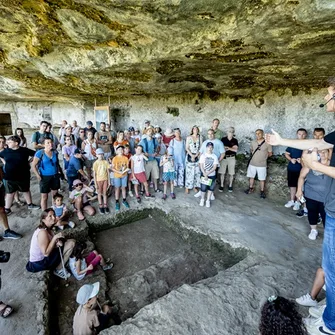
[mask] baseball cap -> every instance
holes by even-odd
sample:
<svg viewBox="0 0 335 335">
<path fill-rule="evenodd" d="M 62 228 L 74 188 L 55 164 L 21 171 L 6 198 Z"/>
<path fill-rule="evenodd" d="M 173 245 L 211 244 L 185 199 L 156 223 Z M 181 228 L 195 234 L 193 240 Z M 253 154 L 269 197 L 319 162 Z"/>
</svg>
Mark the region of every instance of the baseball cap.
<svg viewBox="0 0 335 335">
<path fill-rule="evenodd" d="M 206 145 L 206 147 L 210 146 L 214 147 L 214 146 L 212 142 L 208 142 Z"/>
<path fill-rule="evenodd" d="M 75 181 L 74 179 L 73 186 L 79 185 L 77 184 L 82 184 L 82 181 L 78 179 L 76 179 Z"/>
<path fill-rule="evenodd" d="M 96 151 L 96 153 L 97 155 L 102 154 L 104 154 L 104 151 L 100 148 L 99 147 Z"/>
<path fill-rule="evenodd" d="M 130 131 L 135 131 L 134 126 L 133 128 L 132 126 L 128 128 L 128 132 L 129 131 L 132 132 Z"/>
<path fill-rule="evenodd" d="M 115 150 L 116 150 L 116 151 L 120 148 L 124 149 L 124 146 L 122 145 L 118 145 Z"/>
<path fill-rule="evenodd" d="M 87 121 L 86 124 L 92 126 L 93 126 L 93 122 L 91 121 Z"/>
<path fill-rule="evenodd" d="M 76 148 L 74 152 L 74 154 L 85 154 L 87 153 L 83 151 L 77 148 Z"/>
<path fill-rule="evenodd" d="M 98 282 L 97 282 L 93 284 L 86 284 L 82 286 L 79 290 L 77 294 L 76 300 L 78 304 L 83 305 L 87 303 L 90 299 L 96 296 L 99 292 L 100 287 L 100 283 Z"/>
</svg>

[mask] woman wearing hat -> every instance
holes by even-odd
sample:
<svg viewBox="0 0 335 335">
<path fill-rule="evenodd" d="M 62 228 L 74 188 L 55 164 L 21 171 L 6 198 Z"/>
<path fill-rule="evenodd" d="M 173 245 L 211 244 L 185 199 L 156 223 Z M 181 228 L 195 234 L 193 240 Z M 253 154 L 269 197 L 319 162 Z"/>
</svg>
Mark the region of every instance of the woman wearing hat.
<svg viewBox="0 0 335 335">
<path fill-rule="evenodd" d="M 107 304 L 101 307 L 98 301 L 97 296 L 99 292 L 100 286 L 100 282 L 95 282 L 97 283 L 83 285 L 79 290 L 77 294 L 76 300 L 79 305 L 75 314 L 73 322 L 73 335 L 91 335 L 96 334 L 107 327 L 108 320 L 110 317 L 110 308 Z"/>
<path fill-rule="evenodd" d="M 169 146 L 171 140 L 175 138 L 174 133 L 172 129 L 171 128 L 167 128 L 163 135 L 163 142 L 168 149 L 168 145 Z"/>
<path fill-rule="evenodd" d="M 202 140 L 198 126 L 193 126 L 190 134 L 186 140 L 186 153 L 187 151 L 186 160 L 185 186 L 185 193 L 189 194 L 189 190 L 193 189 L 196 193 L 200 187 L 200 176 L 201 176 L 199 164 L 200 152 L 200 148 L 202 144 Z"/>
</svg>

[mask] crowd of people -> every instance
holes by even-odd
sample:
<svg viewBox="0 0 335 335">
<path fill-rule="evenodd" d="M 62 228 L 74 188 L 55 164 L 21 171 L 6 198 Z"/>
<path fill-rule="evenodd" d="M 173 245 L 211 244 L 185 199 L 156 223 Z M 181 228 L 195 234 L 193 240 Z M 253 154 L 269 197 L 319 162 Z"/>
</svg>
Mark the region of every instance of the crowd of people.
<svg viewBox="0 0 335 335">
<path fill-rule="evenodd" d="M 209 207 L 215 198 L 214 191 L 217 183 L 220 191 L 232 192 L 238 148 L 234 127 L 229 127 L 226 134 L 219 128 L 220 120 L 214 119 L 208 130 L 206 139 L 201 136 L 199 126 L 193 126 L 187 136 L 183 137 L 180 128 L 168 128 L 163 132 L 159 126 L 153 126 L 146 120 L 142 131 L 131 126 L 126 130 L 116 131 L 102 121 L 98 130 L 94 128 L 92 121 L 87 121 L 86 127 L 80 127 L 75 120 L 70 124 L 63 120 L 57 137 L 53 132 L 51 123 L 41 121 L 39 130 L 32 134 L 30 150 L 23 129 L 17 128 L 14 135 L 7 138 L 0 136 L 0 221 L 4 228 L 4 239 L 18 239 L 22 236 L 9 228 L 7 216 L 12 214 L 11 206 L 14 202 L 31 210 L 42 210 L 40 222 L 32 236 L 29 257 L 26 269 L 31 272 L 50 270 L 59 277 L 65 279 L 72 275 L 79 280 L 90 274 L 99 264 L 105 272 L 114 266 L 95 250 L 85 255 L 86 245 L 71 239 L 64 239 L 63 231 L 65 227 L 74 228 L 76 224 L 70 220 L 71 212 L 75 213 L 79 221 L 84 220 L 86 215 L 95 215 L 96 211 L 90 202 L 97 198 L 99 214 L 110 214 L 109 196 L 114 193 L 116 213 L 122 207 L 129 208 L 127 197 L 135 197 L 137 202 L 159 196 L 165 200 L 170 196 L 172 200 L 176 199 L 175 188 L 184 188 L 187 195 L 194 190 L 194 197 L 200 198 L 199 205 Z M 261 334 L 307 334 L 306 328 L 310 334 L 335 334 L 335 319 L 332 314 L 335 307 L 335 272 L 334 259 L 335 241 L 333 237 L 335 229 L 335 176 L 333 148 L 335 141 L 335 132 L 326 135 L 324 128 L 314 128 L 313 139 L 307 140 L 307 130 L 299 128 L 296 140 L 282 139 L 277 132 L 266 136 L 261 128 L 255 131 L 255 139 L 250 144 L 250 158 L 247 165 L 248 188 L 244 193 L 249 194 L 254 192 L 256 174 L 260 185 L 260 198 L 266 198 L 267 159 L 272 155 L 272 145 L 286 145 L 285 157 L 288 161 L 287 176 L 290 198 L 285 207 L 298 211 L 298 217 L 307 216 L 311 229 L 308 238 L 315 240 L 318 235 L 317 225 L 322 221 L 325 228 L 322 268 L 318 269 L 316 278 L 311 292 L 297 299 L 298 304 L 315 308 L 310 313 L 318 318 L 310 318 L 303 322 L 293 303 L 282 297 L 270 297 L 263 307 L 260 328 Z M 74 334 L 92 334 L 106 325 L 111 306 L 99 306 L 96 297 L 99 291 L 99 282 L 82 286 L 77 295 L 78 309 L 74 318 Z M 38 181 L 41 195 L 40 206 L 33 203 L 30 188 L 30 166 Z M 335 100 L 331 101 L 335 91 L 335 81 L 328 87 L 327 108 L 335 111 Z M 61 192 L 61 179 L 67 180 L 70 209 L 63 201 L 64 197 Z M 327 295 L 326 303 L 320 307 L 315 299 L 323 286 Z M 12 311 L 12 307 L 0 302 L 0 315 L 7 317 Z M 51 193 L 51 206 L 47 205 Z M 21 192 L 26 202 L 20 200 Z M 95 311 L 98 304 L 100 312 Z M 226 172 L 228 181 L 225 186 Z"/>
</svg>

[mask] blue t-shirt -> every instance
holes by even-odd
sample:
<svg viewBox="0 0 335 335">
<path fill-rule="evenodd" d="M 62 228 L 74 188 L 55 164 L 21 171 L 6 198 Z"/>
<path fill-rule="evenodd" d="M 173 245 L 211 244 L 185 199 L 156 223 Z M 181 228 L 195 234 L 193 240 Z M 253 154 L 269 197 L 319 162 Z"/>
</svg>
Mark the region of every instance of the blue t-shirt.
<svg viewBox="0 0 335 335">
<path fill-rule="evenodd" d="M 154 139 L 149 140 L 146 138 L 147 139 L 142 139 L 139 144 L 140 145 L 143 147 L 143 151 L 144 153 L 153 154 L 155 153 L 155 150 L 157 146 Z M 150 156 L 148 158 L 149 161 L 154 161 L 156 157 Z"/>
<path fill-rule="evenodd" d="M 74 156 L 72 156 L 69 161 L 69 164 L 67 169 L 66 172 L 68 176 L 77 176 L 79 170 L 82 169 L 81 163 L 79 159 Z"/>
<path fill-rule="evenodd" d="M 35 157 L 39 158 L 40 159 L 39 166 L 39 171 L 42 176 L 50 176 L 55 175 L 58 173 L 57 160 L 57 153 L 54 151 L 52 151 L 52 160 L 44 151 L 44 149 L 40 149 L 42 150 L 37 151 L 35 155 Z"/>
<path fill-rule="evenodd" d="M 302 150 L 289 147 L 287 147 L 286 150 L 287 153 L 289 153 L 291 158 L 296 158 L 294 159 L 301 158 L 303 152 Z M 290 162 L 289 163 L 287 169 L 291 171 L 297 171 L 297 172 L 301 170 L 302 166 L 301 164 L 297 162 L 294 164 Z"/>
</svg>

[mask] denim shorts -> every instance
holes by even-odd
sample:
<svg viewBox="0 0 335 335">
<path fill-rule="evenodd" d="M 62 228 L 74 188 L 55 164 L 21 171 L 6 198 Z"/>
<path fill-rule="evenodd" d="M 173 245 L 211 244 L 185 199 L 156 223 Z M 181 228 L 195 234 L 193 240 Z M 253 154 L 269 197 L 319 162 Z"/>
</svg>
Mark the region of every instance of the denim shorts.
<svg viewBox="0 0 335 335">
<path fill-rule="evenodd" d="M 201 189 L 201 192 L 206 192 L 207 190 L 212 191 L 214 191 L 215 185 L 216 176 L 208 176 L 208 178 L 212 180 L 212 184 L 209 186 L 201 183 L 200 185 Z"/>
<path fill-rule="evenodd" d="M 114 176 L 114 187 L 126 187 L 127 185 L 127 183 L 128 175 L 125 176 L 121 178 L 115 178 Z"/>
</svg>

